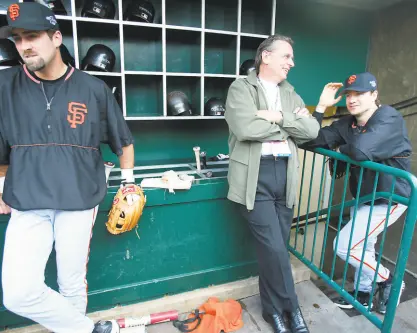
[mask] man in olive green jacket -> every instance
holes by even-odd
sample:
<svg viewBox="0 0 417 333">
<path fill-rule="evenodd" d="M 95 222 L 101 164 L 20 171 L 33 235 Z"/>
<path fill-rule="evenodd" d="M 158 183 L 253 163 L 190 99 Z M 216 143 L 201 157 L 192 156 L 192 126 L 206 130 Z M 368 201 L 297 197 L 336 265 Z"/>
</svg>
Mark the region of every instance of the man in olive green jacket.
<svg viewBox="0 0 417 333">
<path fill-rule="evenodd" d="M 311 140 L 317 137 L 320 127 L 318 121 L 310 115 L 301 98 L 286 80 L 287 73 L 294 65 L 293 59 L 292 40 L 286 36 L 274 35 L 262 42 L 257 51 L 254 70 L 245 78 L 238 79 L 231 84 L 227 96 L 225 117 L 229 128 L 229 167 L 228 176 L 229 186 L 228 199 L 238 204 L 238 208 L 248 223 L 255 240 L 259 265 L 259 283 L 264 317 L 273 327 L 276 333 L 296 332 L 300 333 L 309 332 L 299 308 L 292 277 L 291 266 L 286 246 L 292 221 L 296 196 L 299 164 L 297 149 L 297 145 Z"/>
</svg>

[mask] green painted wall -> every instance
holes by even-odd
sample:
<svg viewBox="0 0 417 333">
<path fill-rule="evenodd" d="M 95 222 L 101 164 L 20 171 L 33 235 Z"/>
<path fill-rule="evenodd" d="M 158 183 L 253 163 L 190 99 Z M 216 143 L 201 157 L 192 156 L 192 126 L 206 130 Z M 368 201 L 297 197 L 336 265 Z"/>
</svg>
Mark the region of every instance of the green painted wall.
<svg viewBox="0 0 417 333">
<path fill-rule="evenodd" d="M 214 156 L 219 153 L 228 154 L 227 141 L 228 129 L 225 120 L 221 119 L 211 120 L 186 120 L 156 121 L 129 121 L 128 125 L 134 135 L 135 141 L 135 160 L 138 165 L 183 162 L 195 162 L 193 147 L 198 146 L 203 150 L 207 152 L 208 156 Z M 111 153 L 107 145 L 102 146 L 104 156 L 108 160 L 118 163 L 115 155 Z"/>
<path fill-rule="evenodd" d="M 370 33 L 372 26 L 372 14 L 361 12 L 356 10 L 311 3 L 304 0 L 277 0 L 276 32 L 286 34 L 292 37 L 295 42 L 294 48 L 295 62 L 296 66 L 292 69 L 289 75 L 289 80 L 295 87 L 297 91 L 305 101 L 307 105 L 316 105 L 323 87 L 328 82 L 341 82 L 353 72 L 366 70 L 366 66 Z"/>
</svg>

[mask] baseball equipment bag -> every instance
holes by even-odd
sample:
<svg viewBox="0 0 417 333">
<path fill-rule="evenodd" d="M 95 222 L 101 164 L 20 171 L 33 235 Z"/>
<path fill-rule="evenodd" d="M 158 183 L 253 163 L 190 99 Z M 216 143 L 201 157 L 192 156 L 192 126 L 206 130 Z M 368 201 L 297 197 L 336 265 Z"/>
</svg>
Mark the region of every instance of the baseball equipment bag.
<svg viewBox="0 0 417 333">
<path fill-rule="evenodd" d="M 146 203 L 146 197 L 141 187 L 135 184 L 128 183 L 124 185 L 121 185 L 114 198 L 111 210 L 108 215 L 108 220 L 106 223 L 107 230 L 112 234 L 117 235 L 132 230 L 137 224 L 143 212 L 144 207 Z"/>
<path fill-rule="evenodd" d="M 242 306 L 237 300 L 229 299 L 222 301 L 216 297 L 210 297 L 207 301 L 192 313 L 189 314 L 188 319 L 182 321 L 174 320 L 172 325 L 182 332 L 209 333 L 230 332 L 236 332 L 243 327 L 244 323 L 242 319 Z"/>
</svg>

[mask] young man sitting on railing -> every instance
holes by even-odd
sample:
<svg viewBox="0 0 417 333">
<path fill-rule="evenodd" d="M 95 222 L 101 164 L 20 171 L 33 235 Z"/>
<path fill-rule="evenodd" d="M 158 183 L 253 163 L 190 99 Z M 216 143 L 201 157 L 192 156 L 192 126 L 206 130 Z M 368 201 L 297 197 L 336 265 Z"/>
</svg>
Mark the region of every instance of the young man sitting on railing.
<svg viewBox="0 0 417 333">
<path fill-rule="evenodd" d="M 346 80 L 340 96 L 336 98 L 336 92 L 344 85 L 340 83 L 330 83 L 325 86 L 319 100 L 319 104 L 314 115 L 321 125 L 326 108 L 335 105 L 345 94 L 347 108 L 350 114 L 321 129 L 317 138 L 303 146 L 303 148 L 319 148 L 333 149 L 357 161 L 373 161 L 410 172 L 410 158 L 412 149 L 403 117 L 396 109 L 387 105 L 381 105 L 378 99 L 377 80 L 372 74 L 367 72 L 349 76 Z M 377 199 L 374 203 L 368 229 L 368 222 L 371 206 L 371 201 L 358 206 L 355 221 L 353 221 L 354 206 L 351 210 L 351 219 L 340 232 L 336 252 L 338 256 L 344 260 L 348 257 L 349 263 L 356 269 L 355 280 L 355 288 L 360 274 L 357 299 L 363 306 L 368 306 L 374 278 L 376 273 L 377 288 L 378 297 L 376 310 L 384 315 L 392 285 L 392 275 L 388 269 L 381 264 L 376 272 L 377 264 L 375 257 L 375 245 L 377 241 L 377 236 L 384 230 L 388 207 L 388 201 L 384 199 Z M 351 166 L 350 171 L 350 190 L 354 198 L 360 185 L 360 197 L 372 194 L 375 180 L 375 171 L 364 169 L 362 182 L 358 184 L 360 177 L 360 167 Z M 403 214 L 407 207 L 393 202 L 390 208 L 388 226 L 394 223 Z M 380 173 L 376 191 L 391 192 L 393 178 L 389 175 Z M 409 197 L 410 193 L 409 184 L 398 178 L 395 184 L 394 193 L 404 197 Z M 348 309 L 354 307 L 341 297 L 335 302 L 339 307 Z M 361 272 L 359 272 L 362 259 L 363 251 L 365 251 Z M 403 281 L 399 298 L 406 286 Z"/>
</svg>

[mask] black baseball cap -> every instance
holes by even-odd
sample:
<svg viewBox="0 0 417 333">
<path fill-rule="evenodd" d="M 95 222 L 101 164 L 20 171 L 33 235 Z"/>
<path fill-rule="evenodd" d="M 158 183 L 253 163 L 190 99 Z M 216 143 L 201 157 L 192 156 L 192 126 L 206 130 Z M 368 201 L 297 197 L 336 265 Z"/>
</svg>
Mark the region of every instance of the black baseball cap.
<svg viewBox="0 0 417 333">
<path fill-rule="evenodd" d="M 375 77 L 375 76 L 368 72 L 362 72 L 364 73 L 354 74 L 349 76 L 345 81 L 343 89 L 340 92 L 341 95 L 345 94 L 348 91 L 353 91 L 364 92 L 373 91 L 377 89 L 377 81 Z"/>
<path fill-rule="evenodd" d="M 23 3 L 14 3 L 9 6 L 7 12 L 7 21 L 8 25 L 0 28 L 0 38 L 7 38 L 11 36 L 11 32 L 13 28 L 22 28 L 28 30 L 38 31 L 55 30 L 59 30 L 59 26 L 56 18 L 52 10 L 47 7 L 46 6 L 36 2 L 25 2 Z"/>
</svg>

